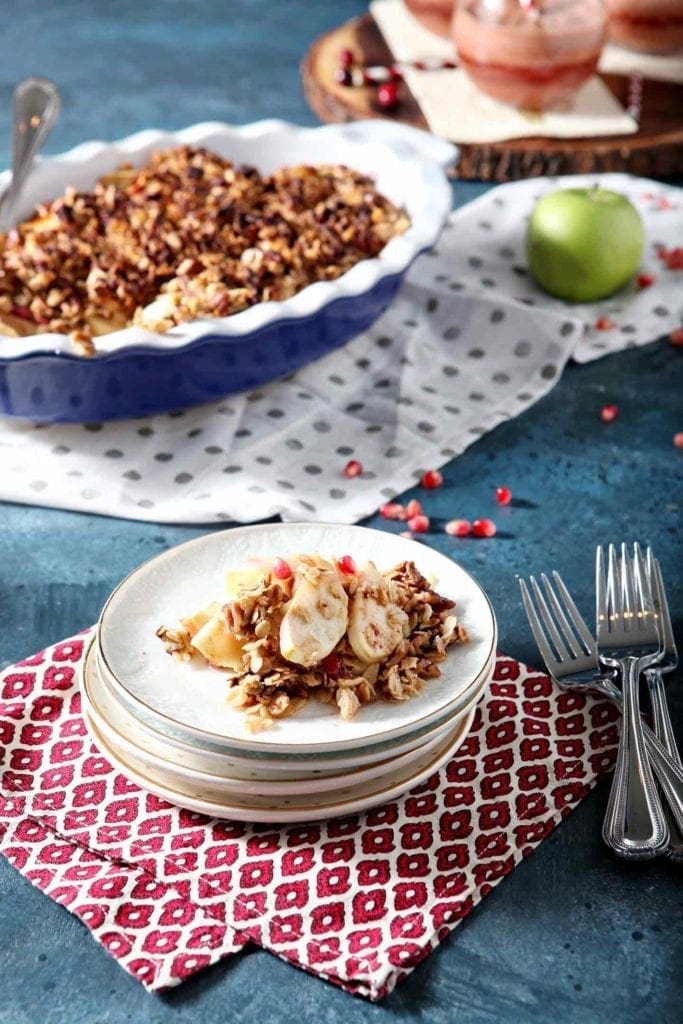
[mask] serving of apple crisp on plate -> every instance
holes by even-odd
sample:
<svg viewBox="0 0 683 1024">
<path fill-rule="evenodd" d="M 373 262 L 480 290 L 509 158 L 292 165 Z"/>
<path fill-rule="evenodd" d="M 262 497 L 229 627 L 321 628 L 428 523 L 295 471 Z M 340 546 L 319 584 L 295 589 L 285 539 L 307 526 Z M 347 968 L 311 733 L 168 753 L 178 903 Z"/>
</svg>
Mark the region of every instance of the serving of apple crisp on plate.
<svg viewBox="0 0 683 1024">
<path fill-rule="evenodd" d="M 302 708 L 311 694 L 337 707 L 343 719 L 351 720 L 362 705 L 378 699 L 403 702 L 421 691 L 427 680 L 438 677 L 448 648 L 467 639 L 467 633 L 455 614 L 454 601 L 435 592 L 413 561 L 403 561 L 382 574 L 371 560 L 359 566 L 349 554 L 337 558 L 300 554 L 227 572 L 227 603 L 213 602 L 173 626 L 161 626 L 156 632 L 170 653 L 183 661 L 199 655 L 214 667 L 228 670 L 228 701 L 246 711 L 249 731 L 258 731 Z"/>
</svg>

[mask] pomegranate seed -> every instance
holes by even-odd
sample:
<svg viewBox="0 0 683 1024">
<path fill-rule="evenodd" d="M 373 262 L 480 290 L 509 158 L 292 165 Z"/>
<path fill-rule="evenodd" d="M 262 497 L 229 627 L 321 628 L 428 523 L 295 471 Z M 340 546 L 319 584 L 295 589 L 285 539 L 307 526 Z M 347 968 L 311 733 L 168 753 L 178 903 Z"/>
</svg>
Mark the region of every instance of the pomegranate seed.
<svg viewBox="0 0 683 1024">
<path fill-rule="evenodd" d="M 658 259 L 664 261 L 668 258 L 669 253 L 665 246 L 659 246 L 656 250 L 656 254 Z"/>
<path fill-rule="evenodd" d="M 654 284 L 656 279 L 654 275 L 646 273 L 642 273 L 636 276 L 636 281 L 637 287 L 640 289 L 644 289 L 649 287 Z"/>
<path fill-rule="evenodd" d="M 29 307 L 21 305 L 14 305 L 11 310 L 11 314 L 22 319 L 33 322 L 34 319 Z"/>
<path fill-rule="evenodd" d="M 348 478 L 353 478 L 362 474 L 363 468 L 362 464 L 356 460 L 350 460 L 343 469 L 343 475 Z"/>
<path fill-rule="evenodd" d="M 357 566 L 353 558 L 349 555 L 345 555 L 337 558 L 337 565 L 339 569 L 343 574 L 351 576 L 357 574 Z"/>
<path fill-rule="evenodd" d="M 273 573 L 277 578 L 282 580 L 290 578 L 293 574 L 291 567 L 287 561 L 277 556 L 273 563 Z"/>
<path fill-rule="evenodd" d="M 423 515 L 423 509 L 421 503 L 416 499 L 411 499 L 406 506 L 404 512 L 406 520 L 414 517 Z"/>
<path fill-rule="evenodd" d="M 464 519 L 454 519 L 446 523 L 444 530 L 448 535 L 461 537 L 468 536 L 472 531 L 472 526 L 470 522 Z"/>
<path fill-rule="evenodd" d="M 343 68 L 350 68 L 354 63 L 354 54 L 349 48 L 344 48 L 339 51 L 338 57 L 340 66 Z"/>
<path fill-rule="evenodd" d="M 351 72 L 348 68 L 340 67 L 335 70 L 334 78 L 337 83 L 343 86 L 348 87 L 352 85 L 352 77 Z"/>
<path fill-rule="evenodd" d="M 667 252 L 665 259 L 666 265 L 668 270 L 679 270 L 683 269 L 683 248 L 678 247 Z"/>
<path fill-rule="evenodd" d="M 675 330 L 670 333 L 669 338 L 671 344 L 677 347 L 683 347 L 683 327 Z"/>
<path fill-rule="evenodd" d="M 428 489 L 435 489 L 440 487 L 443 483 L 443 475 L 437 470 L 428 470 L 422 475 L 421 482 L 422 486 Z"/>
<path fill-rule="evenodd" d="M 675 434 L 673 438 L 673 442 L 674 446 L 678 449 L 683 449 L 683 432 L 678 432 L 680 433 Z"/>
<path fill-rule="evenodd" d="M 430 519 L 425 515 L 421 514 L 412 516 L 407 522 L 410 531 L 417 533 L 423 533 L 428 531 L 430 524 Z"/>
<path fill-rule="evenodd" d="M 660 210 L 668 210 L 672 208 L 672 205 L 670 201 L 667 197 L 659 197 L 657 204 L 657 208 Z"/>
<path fill-rule="evenodd" d="M 608 404 L 601 409 L 600 414 L 600 419 L 606 423 L 611 422 L 616 419 L 619 413 L 619 407 L 615 404 Z"/>
<path fill-rule="evenodd" d="M 383 518 L 391 520 L 403 520 L 405 517 L 405 509 L 400 503 L 385 503 L 379 507 L 379 513 Z"/>
<path fill-rule="evenodd" d="M 333 651 L 322 660 L 322 665 L 325 672 L 329 675 L 334 676 L 338 676 L 340 672 L 340 663 L 337 655 Z"/>
<path fill-rule="evenodd" d="M 379 106 L 385 110 L 393 110 L 398 104 L 398 90 L 396 85 L 392 80 L 381 84 L 377 91 L 377 101 Z"/>
<path fill-rule="evenodd" d="M 477 537 L 492 537 L 497 533 L 497 528 L 494 522 L 490 519 L 485 518 L 475 520 L 472 525 L 472 534 Z"/>
<path fill-rule="evenodd" d="M 498 504 L 505 506 L 509 505 L 512 499 L 512 492 L 510 488 L 506 487 L 499 487 L 495 489 L 495 497 Z"/>
<path fill-rule="evenodd" d="M 611 330 L 617 327 L 617 323 L 608 316 L 600 316 L 593 326 L 597 330 Z"/>
</svg>

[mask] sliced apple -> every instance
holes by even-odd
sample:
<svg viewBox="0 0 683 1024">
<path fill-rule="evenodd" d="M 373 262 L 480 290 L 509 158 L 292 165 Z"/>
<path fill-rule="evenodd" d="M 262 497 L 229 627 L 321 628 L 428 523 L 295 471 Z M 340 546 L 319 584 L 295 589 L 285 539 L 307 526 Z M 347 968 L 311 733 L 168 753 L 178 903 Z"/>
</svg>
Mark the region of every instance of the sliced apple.
<svg viewBox="0 0 683 1024">
<path fill-rule="evenodd" d="M 243 667 L 242 656 L 242 644 L 228 628 L 224 614 L 220 612 L 209 619 L 194 636 L 191 641 L 192 647 L 198 651 L 213 665 L 238 671 Z"/>
<path fill-rule="evenodd" d="M 292 598 L 282 619 L 280 630 L 280 651 L 284 658 L 303 667 L 310 667 L 320 662 L 333 650 L 346 631 L 348 619 L 348 598 L 336 571 L 319 567 L 303 566 Z"/>
<path fill-rule="evenodd" d="M 180 620 L 182 625 L 188 630 L 191 638 L 212 618 L 219 612 L 221 606 L 219 602 L 213 601 L 194 612 L 192 615 L 185 617 Z"/>
<path fill-rule="evenodd" d="M 245 589 L 255 589 L 265 582 L 269 569 L 269 563 L 262 562 L 245 568 L 227 570 L 225 581 L 225 592 L 229 599 L 235 599 Z"/>
<path fill-rule="evenodd" d="M 349 642 L 355 654 L 362 662 L 371 663 L 382 661 L 394 652 L 403 638 L 407 616 L 394 601 L 390 584 L 378 571 L 372 562 L 368 562 L 360 570 L 358 576 L 358 585 L 350 601 L 348 632 Z"/>
</svg>

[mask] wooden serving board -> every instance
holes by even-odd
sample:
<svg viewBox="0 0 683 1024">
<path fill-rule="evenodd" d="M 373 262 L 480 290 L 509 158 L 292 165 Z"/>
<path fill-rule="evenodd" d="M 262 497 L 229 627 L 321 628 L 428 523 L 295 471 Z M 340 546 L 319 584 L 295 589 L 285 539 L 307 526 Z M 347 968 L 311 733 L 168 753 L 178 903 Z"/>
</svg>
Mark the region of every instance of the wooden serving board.
<svg viewBox="0 0 683 1024">
<path fill-rule="evenodd" d="M 640 130 L 633 135 L 566 139 L 533 137 L 486 144 L 461 144 L 459 164 L 452 175 L 465 179 L 507 181 L 540 175 L 624 171 L 643 176 L 674 177 L 683 175 L 683 85 L 644 79 Z M 376 105 L 374 88 L 356 88 L 340 86 L 333 77 L 339 65 L 338 51 L 349 47 L 365 64 L 386 64 L 394 60 L 371 14 L 364 14 L 318 38 L 305 55 L 301 65 L 303 85 L 308 103 L 323 122 L 340 122 L 379 117 L 398 120 L 424 129 L 428 126 L 416 101 L 404 83 L 399 84 L 400 102 L 396 111 L 388 114 Z M 603 80 L 622 105 L 626 106 L 628 78 L 616 75 L 603 75 Z"/>
</svg>

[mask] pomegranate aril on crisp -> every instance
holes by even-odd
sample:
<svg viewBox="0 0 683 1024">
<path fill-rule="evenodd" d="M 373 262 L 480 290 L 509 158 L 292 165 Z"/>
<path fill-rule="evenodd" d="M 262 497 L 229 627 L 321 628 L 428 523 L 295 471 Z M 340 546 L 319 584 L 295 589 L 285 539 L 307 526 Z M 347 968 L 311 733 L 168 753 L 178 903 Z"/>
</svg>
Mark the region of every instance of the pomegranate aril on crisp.
<svg viewBox="0 0 683 1024">
<path fill-rule="evenodd" d="M 430 520 L 425 514 L 417 514 L 408 519 L 407 524 L 411 532 L 420 533 L 427 532 L 430 525 Z"/>
<path fill-rule="evenodd" d="M 353 478 L 362 474 L 363 468 L 362 464 L 356 460 L 350 460 L 343 469 L 343 475 L 348 478 Z"/>
<path fill-rule="evenodd" d="M 290 578 L 293 574 L 292 568 L 287 561 L 277 556 L 273 563 L 273 573 L 275 577 L 282 580 Z"/>
<path fill-rule="evenodd" d="M 334 676 L 338 676 L 340 672 L 340 663 L 337 655 L 333 651 L 323 659 L 322 664 L 324 671 L 329 675 Z"/>
<path fill-rule="evenodd" d="M 613 330 L 617 325 L 615 321 L 608 316 L 601 316 L 595 321 L 594 328 L 601 331 Z"/>
<path fill-rule="evenodd" d="M 600 418 L 602 422 L 612 422 L 618 416 L 619 410 L 617 404 L 608 404 L 603 407 L 600 412 Z"/>
<path fill-rule="evenodd" d="M 379 507 L 379 514 L 384 518 L 390 520 L 403 520 L 405 517 L 405 507 L 399 503 L 385 503 Z"/>
<path fill-rule="evenodd" d="M 381 84 L 377 90 L 377 101 L 379 106 L 385 110 L 393 110 L 398 104 L 398 89 L 396 84 L 392 81 L 388 81 Z"/>
<path fill-rule="evenodd" d="M 472 534 L 477 537 L 492 537 L 497 533 L 497 528 L 495 524 L 491 519 L 484 518 L 475 520 L 472 525 Z"/>
<path fill-rule="evenodd" d="M 495 496 L 497 503 L 503 506 L 509 505 L 512 499 L 512 492 L 510 488 L 506 487 L 497 487 L 495 490 Z"/>
<path fill-rule="evenodd" d="M 350 87 L 353 83 L 351 71 L 348 68 L 340 67 L 335 70 L 334 77 L 335 81 L 339 84 L 346 87 Z"/>
<path fill-rule="evenodd" d="M 343 555 L 337 559 L 337 566 L 342 573 L 346 575 L 355 575 L 357 572 L 357 566 L 353 558 L 349 555 Z"/>
<path fill-rule="evenodd" d="M 424 472 L 421 479 L 422 486 L 428 489 L 435 489 L 440 487 L 443 483 L 443 475 L 437 470 L 432 469 Z"/>
<path fill-rule="evenodd" d="M 423 509 L 421 503 L 416 499 L 411 499 L 405 507 L 405 518 L 410 519 L 416 516 L 423 515 Z"/>
<path fill-rule="evenodd" d="M 354 62 L 354 54 L 349 48 L 344 48 L 339 51 L 338 57 L 340 66 L 343 68 L 349 68 L 353 66 Z"/>
<path fill-rule="evenodd" d="M 444 528 L 446 533 L 452 536 L 464 537 L 469 535 L 472 531 L 472 525 L 468 520 L 462 519 L 453 519 L 446 523 Z"/>
</svg>

